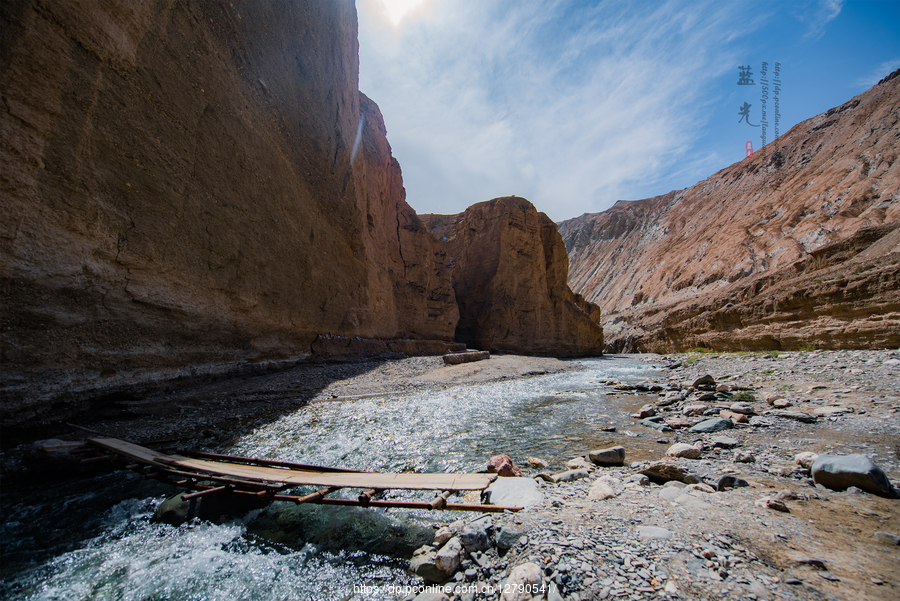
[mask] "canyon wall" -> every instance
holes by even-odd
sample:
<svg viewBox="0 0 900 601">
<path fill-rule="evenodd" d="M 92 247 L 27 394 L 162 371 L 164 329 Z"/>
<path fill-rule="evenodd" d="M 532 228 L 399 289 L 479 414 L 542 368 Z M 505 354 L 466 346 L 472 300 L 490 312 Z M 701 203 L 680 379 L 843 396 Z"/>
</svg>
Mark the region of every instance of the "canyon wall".
<svg viewBox="0 0 900 601">
<path fill-rule="evenodd" d="M 384 351 L 441 352 L 453 338 L 458 316 L 445 252 L 406 203 L 399 166 L 393 159 L 378 108 L 359 93 L 356 14 L 353 0 L 230 3 L 163 0 L 153 2 L 8 0 L 0 4 L 0 109 L 2 217 L 0 224 L 0 308 L 4 412 L 42 412 L 50 401 L 147 379 L 228 370 L 247 363 L 376 354 Z M 351 162 L 361 117 L 363 121 L 358 153 Z"/>
<path fill-rule="evenodd" d="M 567 285 L 568 263 L 565 247 L 555 224 L 528 201 L 517 197 L 504 197 L 473 205 L 460 215 L 423 215 L 422 219 L 443 243 L 452 261 L 453 285 L 460 313 L 455 339 L 474 348 L 560 356 L 600 355 L 603 344 L 603 332 L 599 325 L 599 308 L 574 294 Z"/>
<path fill-rule="evenodd" d="M 900 74 L 898 70 L 862 95 L 798 125 L 753 155 L 686 189 L 639 201 L 621 201 L 604 213 L 588 214 L 559 224 L 570 258 L 569 282 L 573 290 L 602 306 L 609 349 L 665 352 L 698 347 L 726 350 L 762 349 L 899 347 L 900 343 L 900 252 L 897 229 L 900 219 Z"/>
</svg>

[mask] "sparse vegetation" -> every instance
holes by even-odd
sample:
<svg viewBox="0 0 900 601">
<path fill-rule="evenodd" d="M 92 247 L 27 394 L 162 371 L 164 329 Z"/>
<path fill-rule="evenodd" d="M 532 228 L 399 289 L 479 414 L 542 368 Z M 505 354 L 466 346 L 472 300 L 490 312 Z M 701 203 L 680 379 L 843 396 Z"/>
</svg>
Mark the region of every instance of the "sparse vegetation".
<svg viewBox="0 0 900 601">
<path fill-rule="evenodd" d="M 814 343 L 805 343 L 799 347 L 799 350 L 805 352 L 809 352 L 817 350 L 819 350 L 819 346 Z"/>
<path fill-rule="evenodd" d="M 696 347 L 688 350 L 689 353 L 712 353 L 713 351 L 714 350 L 706 348 L 700 347 Z"/>
<path fill-rule="evenodd" d="M 765 352 L 771 357 L 774 358 L 786 353 L 783 351 L 776 350 L 773 350 Z"/>
<path fill-rule="evenodd" d="M 756 401 L 756 397 L 752 391 L 742 390 L 732 395 L 731 400 L 734 401 L 740 401 L 751 402 Z"/>
</svg>

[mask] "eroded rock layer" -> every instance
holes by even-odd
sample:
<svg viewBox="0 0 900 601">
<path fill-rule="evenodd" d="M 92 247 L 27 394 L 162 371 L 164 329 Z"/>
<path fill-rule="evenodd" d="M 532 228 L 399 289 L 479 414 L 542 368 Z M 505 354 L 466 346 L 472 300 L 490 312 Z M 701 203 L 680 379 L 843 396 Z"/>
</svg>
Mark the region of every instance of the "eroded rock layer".
<svg viewBox="0 0 900 601">
<path fill-rule="evenodd" d="M 568 260 L 562 240 L 554 223 L 524 198 L 505 197 L 472 205 L 463 214 L 453 216 L 423 215 L 422 219 L 443 242 L 452 260 L 453 285 L 460 313 L 455 339 L 477 349 L 566 356 L 601 354 L 604 333 L 599 325 L 599 309 L 573 293 L 567 285 Z"/>
<path fill-rule="evenodd" d="M 644 200 L 619 203 L 604 213 L 589 214 L 559 224 L 571 262 L 569 282 L 574 290 L 602 306 L 607 339 L 612 349 L 671 351 L 703 346 L 725 350 L 795 348 L 806 345 L 827 348 L 900 347 L 900 252 L 896 227 L 900 221 L 900 70 L 851 101 L 799 124 L 754 155 L 725 169 L 687 189 Z"/>
<path fill-rule="evenodd" d="M 443 251 L 406 203 L 399 166 L 391 155 L 378 107 L 359 94 L 356 15 L 353 0 L 225 3 L 170 0 L 143 3 L 103 0 L 87 3 L 14 0 L 0 3 L 0 46 L 2 218 L 0 222 L 2 353 L 7 397 L 42 402 L 28 383 L 86 388 L 130 383 L 136 378 L 230 369 L 245 362 L 367 354 L 391 346 L 416 351 L 416 342 L 387 344 L 385 340 L 418 340 L 431 352 L 453 338 L 458 315 Z M 352 155 L 362 114 L 362 138 L 354 161 Z"/>
</svg>

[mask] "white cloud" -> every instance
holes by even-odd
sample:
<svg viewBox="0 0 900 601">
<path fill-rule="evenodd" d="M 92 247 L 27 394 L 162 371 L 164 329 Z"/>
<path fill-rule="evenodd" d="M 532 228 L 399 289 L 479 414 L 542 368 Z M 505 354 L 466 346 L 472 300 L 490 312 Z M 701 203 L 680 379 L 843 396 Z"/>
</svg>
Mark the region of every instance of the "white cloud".
<svg viewBox="0 0 900 601">
<path fill-rule="evenodd" d="M 509 194 L 524 196 L 556 220 L 605 209 L 620 198 L 633 198 L 665 183 L 670 170 L 695 170 L 704 178 L 717 158 L 706 154 L 689 159 L 693 139 L 715 99 L 705 96 L 713 82 L 739 65 L 736 30 L 749 31 L 733 4 L 711 2 L 648 4 L 601 3 L 590 7 L 568 2 L 465 2 L 458 0 L 429 0 L 394 29 L 377 18 L 379 0 L 359 0 L 361 63 L 360 88 L 383 109 L 390 142 L 401 165 L 410 203 L 418 212 L 456 213 L 477 202 Z"/>
<path fill-rule="evenodd" d="M 808 29 L 804 37 L 808 39 L 815 40 L 821 38 L 824 34 L 829 23 L 839 15 L 843 7 L 845 0 L 813 0 L 813 2 L 809 2 L 801 7 L 797 15 L 799 20 L 807 25 Z"/>
<path fill-rule="evenodd" d="M 898 57 L 884 62 L 864 76 L 856 80 L 853 85 L 867 89 L 875 85 L 882 79 L 894 71 L 900 68 L 900 57 Z"/>
</svg>

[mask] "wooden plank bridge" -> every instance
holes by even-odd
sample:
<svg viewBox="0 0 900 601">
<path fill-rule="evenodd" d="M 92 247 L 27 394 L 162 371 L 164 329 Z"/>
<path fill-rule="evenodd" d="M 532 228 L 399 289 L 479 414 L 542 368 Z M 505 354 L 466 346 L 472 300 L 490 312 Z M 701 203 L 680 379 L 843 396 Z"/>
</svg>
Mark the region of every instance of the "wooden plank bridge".
<svg viewBox="0 0 900 601">
<path fill-rule="evenodd" d="M 392 507 L 414 509 L 432 509 L 489 512 L 518 511 L 522 507 L 447 502 L 449 496 L 458 492 L 484 490 L 497 478 L 497 474 L 475 473 L 456 474 L 436 473 L 391 473 L 367 472 L 279 461 L 247 458 L 192 451 L 180 451 L 174 454 L 163 453 L 129 442 L 113 438 L 91 438 L 86 441 L 97 448 L 133 461 L 128 467 L 149 476 L 197 491 L 183 496 L 185 500 L 206 495 L 226 492 L 262 497 L 270 500 L 368 507 Z M 405 501 L 381 500 L 374 498 L 389 490 L 431 490 L 439 492 L 433 501 Z M 363 489 L 356 499 L 336 498 L 327 496 L 342 489 Z M 301 486 L 325 487 L 315 492 L 301 496 L 284 494 L 284 492 Z"/>
</svg>

